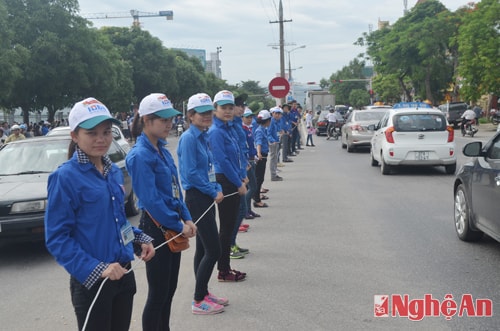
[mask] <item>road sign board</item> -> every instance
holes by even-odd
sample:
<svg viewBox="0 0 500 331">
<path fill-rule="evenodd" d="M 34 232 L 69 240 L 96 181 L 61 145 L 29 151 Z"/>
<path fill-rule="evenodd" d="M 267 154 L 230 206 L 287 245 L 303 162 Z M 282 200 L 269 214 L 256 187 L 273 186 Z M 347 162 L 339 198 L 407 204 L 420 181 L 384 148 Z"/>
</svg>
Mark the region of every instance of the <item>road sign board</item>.
<svg viewBox="0 0 500 331">
<path fill-rule="evenodd" d="M 286 97 L 290 89 L 290 87 L 289 83 L 285 78 L 281 77 L 274 77 L 269 83 L 268 88 L 271 95 L 276 98 L 282 98 Z"/>
</svg>

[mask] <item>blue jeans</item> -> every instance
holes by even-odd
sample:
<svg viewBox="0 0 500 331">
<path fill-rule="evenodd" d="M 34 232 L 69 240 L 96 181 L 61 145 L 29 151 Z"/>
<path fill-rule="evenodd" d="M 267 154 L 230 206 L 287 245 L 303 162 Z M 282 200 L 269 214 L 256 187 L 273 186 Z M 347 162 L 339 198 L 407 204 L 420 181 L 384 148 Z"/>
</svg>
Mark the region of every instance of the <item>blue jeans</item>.
<svg viewBox="0 0 500 331">
<path fill-rule="evenodd" d="M 136 292 L 136 285 L 133 270 L 120 279 L 115 281 L 107 280 L 102 289 L 92 309 L 85 329 L 89 330 L 129 331 L 129 328 L 133 305 L 133 297 Z M 85 322 L 86 316 L 91 304 L 95 297 L 102 281 L 97 282 L 92 288 L 88 289 L 83 286 L 76 278 L 70 277 L 70 289 L 71 297 L 77 319 L 78 329 L 82 330 Z"/>
<path fill-rule="evenodd" d="M 194 296 L 194 300 L 198 301 L 202 301 L 204 297 L 208 294 L 208 284 L 212 274 L 215 264 L 219 258 L 221 253 L 221 248 L 218 233 L 215 212 L 215 204 L 210 209 L 197 224 L 196 248 L 194 258 L 194 270 L 196 282 Z M 185 201 L 194 222 L 211 206 L 214 201 L 211 197 L 206 195 L 194 188 L 186 190 Z"/>
<path fill-rule="evenodd" d="M 167 244 L 156 250 L 155 257 L 146 263 L 146 273 L 148 284 L 148 294 L 142 317 L 142 323 L 143 331 L 166 331 L 170 330 L 169 323 L 172 301 L 177 287 L 179 270 L 181 259 L 181 253 L 172 253 Z M 165 242 L 165 236 L 152 221 L 147 213 L 143 212 L 140 222 L 140 228 L 147 234 L 153 238 L 155 247 Z"/>
</svg>

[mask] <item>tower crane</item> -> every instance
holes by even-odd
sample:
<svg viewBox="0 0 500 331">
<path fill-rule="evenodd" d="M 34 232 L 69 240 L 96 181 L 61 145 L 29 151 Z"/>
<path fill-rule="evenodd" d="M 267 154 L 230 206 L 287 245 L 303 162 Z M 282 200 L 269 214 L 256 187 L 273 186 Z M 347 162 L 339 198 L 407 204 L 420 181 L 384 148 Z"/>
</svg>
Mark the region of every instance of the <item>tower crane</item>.
<svg viewBox="0 0 500 331">
<path fill-rule="evenodd" d="M 173 11 L 169 10 L 165 11 L 153 12 L 143 12 L 136 10 L 130 10 L 129 14 L 128 12 L 103 13 L 99 13 L 83 14 L 82 17 L 88 19 L 107 19 L 120 18 L 124 18 L 132 16 L 133 18 L 133 27 L 140 27 L 139 17 L 166 17 L 166 20 L 173 20 Z"/>
</svg>

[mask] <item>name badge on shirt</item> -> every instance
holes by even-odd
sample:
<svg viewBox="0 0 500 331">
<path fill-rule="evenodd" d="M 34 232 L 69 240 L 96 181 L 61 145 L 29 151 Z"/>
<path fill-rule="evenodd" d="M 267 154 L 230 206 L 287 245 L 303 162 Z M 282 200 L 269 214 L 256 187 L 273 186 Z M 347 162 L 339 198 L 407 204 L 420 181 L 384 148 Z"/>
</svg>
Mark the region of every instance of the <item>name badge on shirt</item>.
<svg viewBox="0 0 500 331">
<path fill-rule="evenodd" d="M 172 183 L 172 194 L 174 198 L 178 199 L 180 198 L 180 194 L 178 186 L 176 182 L 174 180 Z"/>
<path fill-rule="evenodd" d="M 209 179 L 210 182 L 212 183 L 216 182 L 216 178 L 214 168 L 212 164 L 210 164 L 208 175 Z"/>
<path fill-rule="evenodd" d="M 132 226 L 127 220 L 126 224 L 121 227 L 121 230 L 120 228 L 122 238 L 124 245 L 125 246 L 132 242 L 134 240 L 135 236 Z"/>
</svg>

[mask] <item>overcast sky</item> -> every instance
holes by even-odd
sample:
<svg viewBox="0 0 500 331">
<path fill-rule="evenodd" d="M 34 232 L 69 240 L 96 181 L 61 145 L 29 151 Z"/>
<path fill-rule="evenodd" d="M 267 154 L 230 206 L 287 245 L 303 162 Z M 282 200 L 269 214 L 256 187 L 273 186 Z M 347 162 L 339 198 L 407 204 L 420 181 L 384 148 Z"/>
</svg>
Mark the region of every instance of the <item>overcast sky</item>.
<svg viewBox="0 0 500 331">
<path fill-rule="evenodd" d="M 157 0 L 80 0 L 80 13 L 122 13 L 126 16 L 132 8 L 144 12 L 157 12 L 161 10 L 173 10 L 173 20 L 168 21 L 163 17 L 145 17 L 140 19 L 143 28 L 162 41 L 166 48 L 188 48 L 205 49 L 208 57 L 210 52 L 216 52 L 217 47 L 221 47 L 222 78 L 233 84 L 249 80 L 259 81 L 261 86 L 267 86 L 268 82 L 280 72 L 279 51 L 271 47 L 279 44 L 279 24 L 271 24 L 270 21 L 277 21 L 279 17 L 278 10 L 279 0 L 175 0 L 161 2 Z M 364 32 L 368 32 L 370 25 L 375 29 L 379 20 L 394 22 L 403 15 L 404 0 L 282 0 L 284 20 L 293 20 L 284 24 L 286 50 L 290 51 L 291 61 L 292 75 L 296 82 L 319 82 L 321 78 L 326 78 L 346 65 L 360 53 L 364 52 L 364 48 L 352 45 Z M 131 26 L 132 17 L 116 19 L 99 19 L 91 20 L 96 27 L 107 26 Z M 446 7 L 453 11 L 467 4 L 468 0 L 440 0 Z M 418 0 L 408 0 L 409 10 Z M 288 73 L 288 53 L 286 52 L 285 67 Z M 307 47 L 292 50 L 303 45 Z"/>
</svg>

